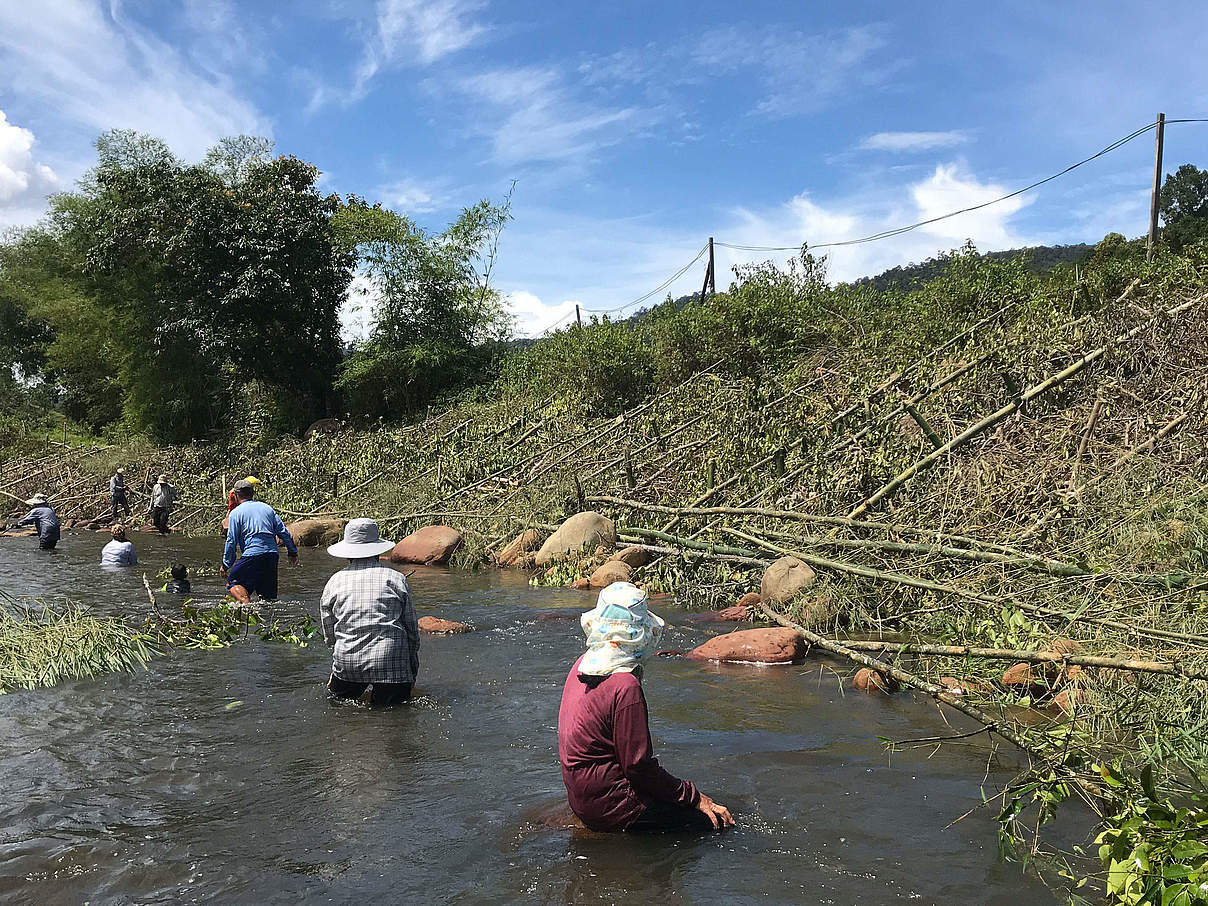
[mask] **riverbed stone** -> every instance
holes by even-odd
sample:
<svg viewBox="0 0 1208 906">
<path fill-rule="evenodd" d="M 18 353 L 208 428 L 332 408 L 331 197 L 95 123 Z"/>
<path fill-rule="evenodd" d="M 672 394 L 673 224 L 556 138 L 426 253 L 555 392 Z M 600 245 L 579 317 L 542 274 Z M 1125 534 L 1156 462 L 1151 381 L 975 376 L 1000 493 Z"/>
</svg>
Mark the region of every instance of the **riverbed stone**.
<svg viewBox="0 0 1208 906">
<path fill-rule="evenodd" d="M 800 595 L 816 581 L 816 575 L 810 567 L 798 558 L 786 555 L 777 560 L 766 569 L 761 580 L 760 596 L 762 601 L 769 604 L 780 604 L 787 603 Z"/>
<path fill-rule="evenodd" d="M 570 583 L 569 588 L 576 590 L 587 590 L 590 586 L 590 579 L 587 577 L 581 577 Z"/>
<path fill-rule="evenodd" d="M 1021 695 L 1031 695 L 1042 694 L 1048 691 L 1051 685 L 1050 679 L 1058 673 L 1054 665 L 1033 665 L 1022 661 L 1010 667 L 1003 673 L 1001 681 L 1007 689 Z"/>
<path fill-rule="evenodd" d="M 286 527 L 296 544 L 303 547 L 329 546 L 342 540 L 344 528 L 346 521 L 338 518 L 314 518 L 304 519 L 289 523 Z"/>
<path fill-rule="evenodd" d="M 463 539 L 461 532 L 454 528 L 442 525 L 425 526 L 397 543 L 389 555 L 389 559 L 394 563 L 441 565 L 446 564 L 462 543 Z"/>
<path fill-rule="evenodd" d="M 768 664 L 790 663 L 804 654 L 804 641 L 795 630 L 784 628 L 767 628 L 736 631 L 715 637 L 689 652 L 686 656 L 698 660 Z"/>
<path fill-rule="evenodd" d="M 899 690 L 900 686 L 896 680 L 870 667 L 863 667 L 857 671 L 852 680 L 852 688 L 871 694 L 891 694 Z"/>
<path fill-rule="evenodd" d="M 592 572 L 589 581 L 590 586 L 594 588 L 604 588 L 616 582 L 631 582 L 631 571 L 629 565 L 620 561 L 607 561 Z"/>
<path fill-rule="evenodd" d="M 470 632 L 473 628 L 464 623 L 430 616 L 425 616 L 418 619 L 418 628 L 422 631 L 437 634 L 454 634 Z"/>
<path fill-rule="evenodd" d="M 751 616 L 750 612 L 746 606 L 740 604 L 727 608 L 704 612 L 699 615 L 699 620 L 710 622 L 740 622 L 748 620 Z"/>
<path fill-rule="evenodd" d="M 650 560 L 650 554 L 648 550 L 640 546 L 632 545 L 624 548 L 611 556 L 607 562 L 618 562 L 626 564 L 631 569 L 636 569 L 646 565 Z"/>
<path fill-rule="evenodd" d="M 544 538 L 543 534 L 535 529 L 525 529 L 497 553 L 495 559 L 498 566 L 506 568 L 523 568 L 526 562 L 532 563 L 533 557 L 529 556 L 538 550 L 542 545 Z"/>
<path fill-rule="evenodd" d="M 555 561 L 587 549 L 592 549 L 601 545 L 611 549 L 616 544 L 616 533 L 613 521 L 599 513 L 592 511 L 587 511 L 576 514 L 565 521 L 543 544 L 536 555 L 535 562 L 537 566 L 546 566 Z"/>
</svg>

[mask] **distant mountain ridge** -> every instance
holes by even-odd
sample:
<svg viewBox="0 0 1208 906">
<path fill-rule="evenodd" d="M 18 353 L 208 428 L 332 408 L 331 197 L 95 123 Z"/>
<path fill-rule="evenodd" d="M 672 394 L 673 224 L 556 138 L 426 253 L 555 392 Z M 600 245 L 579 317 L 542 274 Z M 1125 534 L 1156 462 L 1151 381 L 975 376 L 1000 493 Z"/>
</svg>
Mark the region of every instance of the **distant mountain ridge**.
<svg viewBox="0 0 1208 906">
<path fill-rule="evenodd" d="M 893 290 L 904 291 L 915 289 L 941 275 L 950 262 L 944 257 L 926 259 L 922 262 L 891 268 L 875 276 L 861 278 L 851 281 L 852 285 L 862 286 L 867 285 L 879 291 Z M 1038 274 L 1045 273 L 1059 266 L 1081 262 L 1094 250 L 1095 245 L 1081 243 L 1072 245 L 1038 246 L 983 253 L 981 257 L 996 260 L 1010 260 L 1026 254 L 1029 258 L 1029 271 Z"/>
</svg>

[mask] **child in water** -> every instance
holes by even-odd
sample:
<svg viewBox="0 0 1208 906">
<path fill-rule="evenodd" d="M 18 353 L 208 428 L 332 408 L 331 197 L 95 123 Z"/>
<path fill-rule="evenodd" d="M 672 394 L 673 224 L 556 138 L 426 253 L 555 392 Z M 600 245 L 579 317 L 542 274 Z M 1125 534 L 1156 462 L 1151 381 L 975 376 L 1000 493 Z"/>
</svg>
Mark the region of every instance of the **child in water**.
<svg viewBox="0 0 1208 906">
<path fill-rule="evenodd" d="M 169 593 L 182 594 L 189 594 L 191 590 L 191 585 L 188 577 L 186 565 L 179 563 L 174 563 L 171 568 L 171 580 L 164 586 L 162 590 Z"/>
</svg>

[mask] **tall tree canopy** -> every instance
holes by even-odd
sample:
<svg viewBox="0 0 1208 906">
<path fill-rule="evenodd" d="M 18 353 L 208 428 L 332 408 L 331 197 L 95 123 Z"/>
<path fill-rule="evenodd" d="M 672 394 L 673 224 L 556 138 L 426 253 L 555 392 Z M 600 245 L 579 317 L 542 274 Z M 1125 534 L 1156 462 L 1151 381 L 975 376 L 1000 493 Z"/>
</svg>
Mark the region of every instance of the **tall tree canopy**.
<svg viewBox="0 0 1208 906">
<path fill-rule="evenodd" d="M 1177 251 L 1196 241 L 1208 239 L 1208 171 L 1202 170 L 1191 164 L 1184 164 L 1172 175 L 1168 174 L 1162 187 L 1159 202 L 1164 225 L 1163 238 Z"/>
<path fill-rule="evenodd" d="M 47 326 L 54 337 L 46 346 L 46 376 L 62 385 L 69 413 L 100 426 L 123 412 L 132 425 L 163 441 L 189 441 L 227 422 L 236 388 L 254 380 L 270 390 L 299 420 L 325 409 L 341 355 L 338 314 L 355 262 L 354 250 L 334 243 L 329 223 L 340 206 L 338 197 L 317 192 L 318 169 L 293 157 L 271 157 L 268 140 L 245 137 L 224 140 L 199 164 L 183 164 L 162 142 L 130 131 L 113 131 L 98 139 L 98 163 L 75 192 L 53 197 L 49 221 L 19 237 L 0 260 L 0 284 L 23 288 L 25 316 Z"/>
</svg>

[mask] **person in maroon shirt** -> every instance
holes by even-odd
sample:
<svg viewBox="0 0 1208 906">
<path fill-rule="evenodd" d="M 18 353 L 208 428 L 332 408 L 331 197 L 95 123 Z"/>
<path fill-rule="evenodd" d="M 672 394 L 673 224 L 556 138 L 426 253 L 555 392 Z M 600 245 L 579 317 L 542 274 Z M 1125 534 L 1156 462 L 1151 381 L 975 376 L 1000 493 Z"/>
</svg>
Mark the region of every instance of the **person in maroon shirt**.
<svg viewBox="0 0 1208 906">
<path fill-rule="evenodd" d="M 589 650 L 575 662 L 566 679 L 559 714 L 558 736 L 561 767 L 571 809 L 590 830 L 631 832 L 680 829 L 718 829 L 735 824 L 728 809 L 701 793 L 691 782 L 678 779 L 662 768 L 654 754 L 649 728 L 647 706 L 641 683 L 641 661 L 657 643 L 664 622 L 648 611 L 645 592 L 630 583 L 618 582 L 601 591 L 596 608 L 581 617 Z"/>
</svg>

